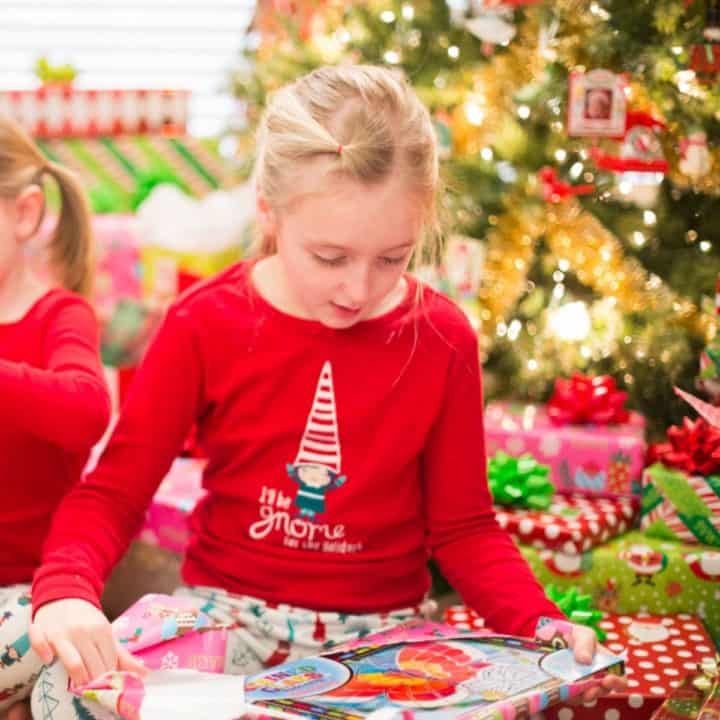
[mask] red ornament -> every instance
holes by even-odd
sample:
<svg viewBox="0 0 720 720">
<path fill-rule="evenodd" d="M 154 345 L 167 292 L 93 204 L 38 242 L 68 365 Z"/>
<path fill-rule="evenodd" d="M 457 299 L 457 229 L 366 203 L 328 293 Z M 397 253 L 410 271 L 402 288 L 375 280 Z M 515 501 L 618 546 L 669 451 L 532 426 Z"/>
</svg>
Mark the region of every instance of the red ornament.
<svg viewBox="0 0 720 720">
<path fill-rule="evenodd" d="M 699 475 L 706 476 L 716 474 L 720 469 L 720 430 L 712 426 L 703 418 L 699 418 L 693 421 L 688 418 L 684 418 L 682 426 L 671 426 L 667 432 L 668 442 L 655 444 L 650 447 L 648 453 L 648 464 L 655 462 L 660 462 L 669 467 L 677 468 L 691 475 Z"/>
<path fill-rule="evenodd" d="M 591 194 L 595 191 L 595 186 L 591 184 L 585 184 L 571 185 L 559 179 L 556 169 L 549 166 L 544 166 L 538 174 L 542 184 L 543 199 L 547 202 L 558 203 L 570 197 Z"/>
<path fill-rule="evenodd" d="M 690 68 L 695 71 L 698 80 L 709 85 L 714 84 L 717 80 L 717 76 L 720 71 L 720 36 L 720 0 L 706 0 L 705 17 L 705 24 L 703 35 L 706 42 L 693 45 L 691 49 Z"/>
<path fill-rule="evenodd" d="M 620 155 L 613 155 L 603 152 L 597 147 L 591 148 L 591 154 L 595 163 L 599 168 L 616 172 L 666 173 L 668 165 L 662 154 L 662 150 L 656 133 L 666 129 L 666 123 L 646 112 L 636 111 L 627 112 L 626 131 L 622 138 L 623 146 Z"/>
<path fill-rule="evenodd" d="M 625 423 L 630 416 L 624 405 L 628 393 L 618 390 L 613 378 L 606 376 L 589 377 L 576 373 L 569 379 L 560 378 L 556 380 L 554 393 L 547 405 L 547 413 L 552 422 L 559 425 L 572 424 L 594 424 L 603 425 Z"/>
<path fill-rule="evenodd" d="M 696 44 L 692 46 L 691 53 L 690 68 L 695 71 L 697 77 L 700 81 L 708 84 L 712 84 L 716 82 L 718 73 L 720 73 L 720 44 L 711 43 L 713 44 Z"/>
</svg>

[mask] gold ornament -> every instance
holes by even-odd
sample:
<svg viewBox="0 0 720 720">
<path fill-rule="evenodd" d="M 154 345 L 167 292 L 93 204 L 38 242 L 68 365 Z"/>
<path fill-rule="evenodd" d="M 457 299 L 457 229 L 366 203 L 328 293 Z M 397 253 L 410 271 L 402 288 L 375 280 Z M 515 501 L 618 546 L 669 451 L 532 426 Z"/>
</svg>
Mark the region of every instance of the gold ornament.
<svg viewBox="0 0 720 720">
<path fill-rule="evenodd" d="M 510 201 L 507 212 L 499 217 L 489 235 L 484 281 L 479 294 L 484 351 L 489 349 L 496 334 L 496 329 L 522 295 L 537 240 L 543 235 L 552 255 L 574 273 L 583 284 L 603 296 L 615 298 L 620 309 L 625 312 L 663 311 L 670 322 L 679 324 L 706 340 L 710 338 L 715 319 L 668 288 L 659 277 L 649 274 L 636 259 L 625 256 L 621 243 L 595 216 L 584 210 L 575 197 L 544 209 L 537 205 L 523 204 L 516 198 Z"/>
</svg>

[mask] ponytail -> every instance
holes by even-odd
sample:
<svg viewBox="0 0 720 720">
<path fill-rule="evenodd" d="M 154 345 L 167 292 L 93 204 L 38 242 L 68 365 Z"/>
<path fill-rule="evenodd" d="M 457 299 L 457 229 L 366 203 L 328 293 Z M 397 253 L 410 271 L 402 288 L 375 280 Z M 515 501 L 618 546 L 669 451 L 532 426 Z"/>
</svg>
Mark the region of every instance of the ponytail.
<svg viewBox="0 0 720 720">
<path fill-rule="evenodd" d="M 62 204 L 57 224 L 49 242 L 49 259 L 52 271 L 65 288 L 87 297 L 91 296 L 93 281 L 93 242 L 91 226 L 91 212 L 85 192 L 77 176 L 70 170 L 47 160 L 27 133 L 8 117 L 0 115 L 0 197 L 15 197 L 31 184 L 41 185 L 44 177 L 49 175 L 58 185 Z"/>
<path fill-rule="evenodd" d="M 45 173 L 50 175 L 58 185 L 61 197 L 61 208 L 58 220 L 49 243 L 49 257 L 52 268 L 58 275 L 64 287 L 88 298 L 92 294 L 94 273 L 93 260 L 93 238 L 90 207 L 84 189 L 76 175 L 71 171 L 55 163 L 50 162 L 45 165 Z"/>
</svg>

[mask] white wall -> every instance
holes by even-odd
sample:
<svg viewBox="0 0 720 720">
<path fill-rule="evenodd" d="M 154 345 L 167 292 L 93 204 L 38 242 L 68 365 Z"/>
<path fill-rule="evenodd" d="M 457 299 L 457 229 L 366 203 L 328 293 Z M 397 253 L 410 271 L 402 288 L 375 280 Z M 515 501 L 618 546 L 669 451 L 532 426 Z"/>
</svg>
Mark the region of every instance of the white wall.
<svg viewBox="0 0 720 720">
<path fill-rule="evenodd" d="M 255 0 L 0 0 L 0 89 L 35 87 L 37 83 L 33 70 L 35 59 L 46 54 L 52 62 L 71 62 L 80 73 L 76 82 L 79 87 L 96 88 L 154 87 L 187 89 L 192 90 L 190 132 L 201 135 L 214 134 L 226 128 L 236 107 L 227 89 L 230 72 L 238 64 L 246 28 L 252 16 Z"/>
</svg>

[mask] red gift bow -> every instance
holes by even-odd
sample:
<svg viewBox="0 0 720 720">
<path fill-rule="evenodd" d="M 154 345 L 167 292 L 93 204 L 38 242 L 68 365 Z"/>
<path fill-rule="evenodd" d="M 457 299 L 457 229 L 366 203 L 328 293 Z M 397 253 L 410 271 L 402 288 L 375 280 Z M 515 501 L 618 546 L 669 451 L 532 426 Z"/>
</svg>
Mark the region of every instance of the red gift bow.
<svg viewBox="0 0 720 720">
<path fill-rule="evenodd" d="M 720 471 L 720 429 L 713 427 L 703 417 L 692 420 L 686 417 L 681 426 L 672 426 L 667 430 L 668 442 L 653 444 L 648 451 L 648 463 L 660 462 L 667 466 L 682 470 L 691 475 L 701 475 L 706 476 L 715 474 Z"/>
<path fill-rule="evenodd" d="M 547 413 L 552 422 L 559 425 L 570 424 L 593 424 L 602 425 L 623 423 L 628 420 L 629 414 L 624 405 L 628 393 L 618 390 L 614 378 L 605 375 L 592 377 L 576 373 L 569 379 L 561 378 L 556 379 L 554 393 L 547 405 Z"/>
</svg>

